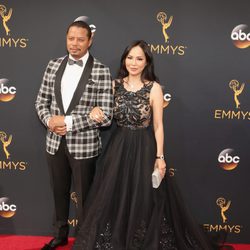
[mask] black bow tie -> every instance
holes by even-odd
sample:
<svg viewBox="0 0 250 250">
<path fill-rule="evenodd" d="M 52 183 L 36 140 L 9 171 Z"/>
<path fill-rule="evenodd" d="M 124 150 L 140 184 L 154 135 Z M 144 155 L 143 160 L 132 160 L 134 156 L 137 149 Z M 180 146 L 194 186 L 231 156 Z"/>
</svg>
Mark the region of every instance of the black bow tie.
<svg viewBox="0 0 250 250">
<path fill-rule="evenodd" d="M 82 67 L 83 65 L 83 61 L 81 60 L 76 61 L 69 58 L 68 60 L 68 64 L 71 65 L 75 64 Z"/>
</svg>

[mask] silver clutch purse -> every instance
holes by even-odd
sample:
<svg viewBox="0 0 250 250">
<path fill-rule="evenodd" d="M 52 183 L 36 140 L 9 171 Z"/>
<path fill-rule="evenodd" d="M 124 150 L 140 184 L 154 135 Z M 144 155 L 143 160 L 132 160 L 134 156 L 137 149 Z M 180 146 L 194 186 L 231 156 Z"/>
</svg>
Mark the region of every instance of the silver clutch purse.
<svg viewBox="0 0 250 250">
<path fill-rule="evenodd" d="M 158 188 L 160 185 L 163 178 L 162 177 L 158 168 L 155 168 L 152 174 L 152 184 L 153 188 Z"/>
</svg>

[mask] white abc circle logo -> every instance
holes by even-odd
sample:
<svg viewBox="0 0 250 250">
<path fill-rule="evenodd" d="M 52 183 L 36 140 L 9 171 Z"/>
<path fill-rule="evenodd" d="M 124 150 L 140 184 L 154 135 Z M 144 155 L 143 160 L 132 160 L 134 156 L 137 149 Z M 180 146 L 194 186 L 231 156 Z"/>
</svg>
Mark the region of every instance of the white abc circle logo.
<svg viewBox="0 0 250 250">
<path fill-rule="evenodd" d="M 229 148 L 230 149 L 225 149 L 219 154 L 218 158 L 218 162 L 219 162 L 221 167 L 226 170 L 232 170 L 237 167 L 237 166 L 240 161 L 240 157 L 234 154 L 233 155 L 234 150 Z"/>
<path fill-rule="evenodd" d="M 0 199 L 0 216 L 4 217 L 5 218 L 10 218 L 15 215 L 17 209 L 16 205 L 12 204 L 9 202 L 9 198 L 7 197 L 3 197 L 1 198 Z"/>
<path fill-rule="evenodd" d="M 246 40 L 250 41 L 250 33 L 247 34 L 245 33 L 241 30 L 238 31 L 240 32 L 232 32 L 231 36 L 232 40 L 239 40 L 244 41 Z"/>
<path fill-rule="evenodd" d="M 165 94 L 164 95 L 164 100 L 168 102 L 170 102 L 172 97 L 171 98 L 171 94 L 167 93 Z"/>
<path fill-rule="evenodd" d="M 250 41 L 250 33 L 247 33 L 243 31 L 246 30 L 248 26 L 244 24 L 239 24 L 241 25 L 236 26 L 233 30 L 231 34 L 231 39 L 235 41 L 239 41 L 237 40 L 244 41 Z"/>
<path fill-rule="evenodd" d="M 171 94 L 167 93 L 165 95 L 164 93 L 163 100 L 163 108 L 166 108 L 169 104 L 171 100 L 172 96 L 171 98 Z"/>
<path fill-rule="evenodd" d="M 16 94 L 16 88 L 13 86 L 10 87 L 6 86 L 2 83 L 0 85 L 0 94 Z"/>
<path fill-rule="evenodd" d="M 89 26 L 91 30 L 91 31 L 93 34 L 96 30 L 96 26 L 94 24 L 90 24 Z"/>
<path fill-rule="evenodd" d="M 5 212 L 10 211 L 15 212 L 16 210 L 16 205 L 13 204 L 11 205 L 6 204 L 3 200 L 1 204 L 0 202 L 0 211 L 7 211 Z"/>
<path fill-rule="evenodd" d="M 74 22 L 78 21 L 82 21 L 88 23 L 89 21 L 89 17 L 87 16 L 81 16 L 77 17 L 74 21 Z M 93 24 L 89 24 L 89 26 L 91 30 L 91 31 L 93 34 L 96 30 L 96 26 Z"/>
<path fill-rule="evenodd" d="M 218 161 L 221 163 L 239 163 L 240 159 L 238 156 L 233 156 L 235 157 L 230 156 L 227 152 L 225 155 L 221 155 L 218 157 Z"/>
</svg>

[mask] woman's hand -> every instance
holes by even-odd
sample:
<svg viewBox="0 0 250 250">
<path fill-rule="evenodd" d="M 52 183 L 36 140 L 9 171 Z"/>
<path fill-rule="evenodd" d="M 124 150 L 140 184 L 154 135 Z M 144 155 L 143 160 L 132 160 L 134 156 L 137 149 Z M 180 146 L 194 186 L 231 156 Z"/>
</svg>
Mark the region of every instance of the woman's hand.
<svg viewBox="0 0 250 250">
<path fill-rule="evenodd" d="M 99 123 L 101 123 L 102 122 L 104 118 L 104 114 L 102 110 L 98 107 L 94 107 L 91 111 L 89 115 L 90 119 L 91 119 Z"/>
<path fill-rule="evenodd" d="M 166 171 L 166 165 L 165 160 L 161 159 L 156 159 L 155 163 L 154 168 L 158 168 L 163 179 L 164 175 L 165 177 Z"/>
</svg>

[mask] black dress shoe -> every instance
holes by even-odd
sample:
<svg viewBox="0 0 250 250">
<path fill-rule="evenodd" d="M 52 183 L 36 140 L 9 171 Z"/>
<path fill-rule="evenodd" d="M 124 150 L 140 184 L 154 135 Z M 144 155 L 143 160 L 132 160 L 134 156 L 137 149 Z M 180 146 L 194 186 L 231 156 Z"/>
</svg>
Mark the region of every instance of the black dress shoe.
<svg viewBox="0 0 250 250">
<path fill-rule="evenodd" d="M 44 245 L 42 249 L 41 247 L 41 250 L 53 250 L 57 248 L 59 246 L 63 246 L 68 244 L 68 238 L 53 238 L 49 243 Z"/>
</svg>

